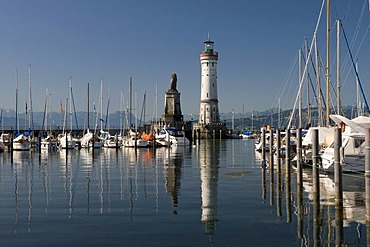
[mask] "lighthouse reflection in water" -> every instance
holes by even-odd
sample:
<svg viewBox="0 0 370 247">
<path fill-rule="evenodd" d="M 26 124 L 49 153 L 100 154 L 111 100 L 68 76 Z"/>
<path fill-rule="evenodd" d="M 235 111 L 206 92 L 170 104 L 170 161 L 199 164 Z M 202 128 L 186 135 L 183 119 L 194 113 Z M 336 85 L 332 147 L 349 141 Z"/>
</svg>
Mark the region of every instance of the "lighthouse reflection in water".
<svg viewBox="0 0 370 247">
<path fill-rule="evenodd" d="M 335 212 L 332 196 L 332 180 L 330 176 L 320 178 L 320 203 L 317 212 L 313 210 L 315 202 L 312 198 L 310 172 L 304 171 L 303 187 L 299 194 L 296 188 L 296 172 L 293 168 L 289 177 L 283 168 L 281 173 L 263 167 L 255 153 L 253 140 L 203 140 L 190 146 L 140 149 L 129 148 L 92 150 L 64 150 L 49 153 L 23 152 L 0 152 L 0 236 L 2 245 L 7 246 L 193 246 L 287 246 L 321 244 L 333 245 L 335 241 L 334 235 L 337 231 Z M 364 186 L 363 176 L 355 179 L 352 173 L 350 177 L 344 176 L 343 242 L 365 246 L 367 230 L 365 219 Z"/>
<path fill-rule="evenodd" d="M 217 204 L 218 182 L 219 164 L 220 142 L 204 142 L 204 145 L 201 145 L 199 149 L 199 163 L 200 167 L 201 187 L 202 212 L 201 219 L 204 225 L 204 229 L 205 233 L 210 234 L 214 233 L 216 224 L 218 220 L 217 211 Z"/>
</svg>

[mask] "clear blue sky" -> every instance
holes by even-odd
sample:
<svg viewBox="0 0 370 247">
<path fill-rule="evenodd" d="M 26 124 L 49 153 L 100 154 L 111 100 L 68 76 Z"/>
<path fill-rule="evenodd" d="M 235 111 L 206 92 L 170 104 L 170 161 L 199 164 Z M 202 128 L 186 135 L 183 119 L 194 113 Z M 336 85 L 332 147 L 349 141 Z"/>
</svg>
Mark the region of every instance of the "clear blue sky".
<svg viewBox="0 0 370 247">
<path fill-rule="evenodd" d="M 18 67 L 20 91 L 20 112 L 24 111 L 27 96 L 28 76 L 28 65 L 31 64 L 33 105 L 35 111 L 43 111 L 46 87 L 52 96 L 53 110 L 58 111 L 60 102 L 68 96 L 68 79 L 71 75 L 76 108 L 85 111 L 87 84 L 90 80 L 91 102 L 99 100 L 100 80 L 104 80 L 104 100 L 106 105 L 108 86 L 111 90 L 111 112 L 119 110 L 120 92 L 128 99 L 129 77 L 133 76 L 133 90 L 137 96 L 140 109 L 143 95 L 147 91 L 147 114 L 152 116 L 156 84 L 158 84 L 158 103 L 159 115 L 163 110 L 164 93 L 169 85 L 171 72 L 177 73 L 183 114 L 198 113 L 200 96 L 200 71 L 199 52 L 203 50 L 203 44 L 209 32 L 219 54 L 218 73 L 218 91 L 220 112 L 241 111 L 245 104 L 245 111 L 266 109 L 276 106 L 277 98 L 290 99 L 283 108 L 291 108 L 297 85 L 293 85 L 289 93 L 281 91 L 286 84 L 288 74 L 299 48 L 303 47 L 304 36 L 311 42 L 322 0 L 308 1 L 287 0 L 283 1 L 251 0 L 228 1 L 218 0 L 213 1 L 191 0 L 182 1 L 164 0 L 100 0 L 59 0 L 14 0 L 10 1 L 0 0 L 0 104 L 4 98 L 4 108 L 15 108 L 15 69 Z M 348 38 L 352 39 L 364 1 L 332 0 L 332 26 L 337 17 L 343 18 Z M 369 92 L 370 55 L 369 34 L 367 34 L 357 57 L 360 63 L 360 74 L 365 90 Z M 353 104 L 355 95 L 352 74 L 349 74 L 343 98 L 343 105 Z M 318 33 L 319 46 L 325 64 L 325 14 Z M 354 48 L 356 52 L 369 22 L 369 9 L 367 4 L 358 40 Z M 335 58 L 332 54 L 332 75 L 335 75 Z M 331 47 L 335 53 L 335 34 L 333 33 Z M 293 71 L 291 77 L 298 80 L 298 71 Z"/>
</svg>

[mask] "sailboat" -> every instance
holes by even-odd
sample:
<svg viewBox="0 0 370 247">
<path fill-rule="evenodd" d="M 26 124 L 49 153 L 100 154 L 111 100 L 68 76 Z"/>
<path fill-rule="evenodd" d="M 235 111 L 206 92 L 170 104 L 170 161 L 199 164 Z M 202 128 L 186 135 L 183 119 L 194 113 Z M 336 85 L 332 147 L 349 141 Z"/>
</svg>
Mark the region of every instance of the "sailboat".
<svg viewBox="0 0 370 247">
<path fill-rule="evenodd" d="M 50 96 L 46 90 L 46 95 L 44 111 L 44 120 L 43 127 L 45 127 L 45 129 L 46 137 L 42 138 L 40 145 L 41 150 L 48 151 L 53 151 L 57 150 L 57 140 L 53 135 L 50 126 L 50 130 L 48 133 L 48 116 L 50 101 L 51 101 Z"/>
<path fill-rule="evenodd" d="M 79 141 L 82 148 L 101 148 L 103 147 L 103 143 L 95 134 L 95 133 L 90 132 L 89 125 L 89 83 L 88 86 L 87 109 L 87 131 Z"/>
<path fill-rule="evenodd" d="M 76 140 L 73 138 L 72 133 L 72 100 L 69 101 L 70 107 L 70 132 L 64 132 L 64 127 L 63 130 L 63 134 L 60 136 L 59 140 L 59 144 L 60 148 L 65 149 L 74 149 L 76 145 Z M 65 127 L 67 124 L 68 98 L 66 100 L 65 123 Z M 69 98 L 71 99 L 72 90 L 71 81 L 71 77 L 69 80 Z"/>
<path fill-rule="evenodd" d="M 130 94 L 130 103 L 129 107 L 130 109 L 129 116 L 130 120 L 128 126 L 129 126 L 127 134 L 127 136 L 123 138 L 122 145 L 125 147 L 148 147 L 149 143 L 147 140 L 142 139 L 137 129 L 137 114 L 135 114 L 135 120 L 136 122 L 135 124 L 135 128 L 134 132 L 131 128 L 132 122 L 131 124 L 131 119 L 132 113 L 131 115 L 132 108 L 131 104 L 132 100 L 132 77 L 130 77 L 130 86 L 129 90 Z M 145 102 L 145 95 L 144 97 L 144 101 L 143 105 Z M 137 105 L 136 108 L 136 113 L 137 111 Z M 136 99 L 136 95 L 135 93 L 135 97 Z M 127 117 L 127 112 L 126 115 Z"/>
<path fill-rule="evenodd" d="M 25 133 L 20 133 L 19 129 L 18 110 L 18 70 L 16 70 L 16 123 L 17 133 L 15 138 L 13 139 L 12 148 L 15 151 L 29 151 L 31 147 L 31 143 L 29 133 L 31 131 L 29 131 Z"/>
</svg>

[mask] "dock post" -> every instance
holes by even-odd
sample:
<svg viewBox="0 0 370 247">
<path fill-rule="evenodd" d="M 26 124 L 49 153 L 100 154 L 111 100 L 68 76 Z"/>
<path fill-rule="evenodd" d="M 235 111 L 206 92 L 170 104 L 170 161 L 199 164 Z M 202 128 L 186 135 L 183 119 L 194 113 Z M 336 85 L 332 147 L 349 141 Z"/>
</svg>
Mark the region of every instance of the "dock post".
<svg viewBox="0 0 370 247">
<path fill-rule="evenodd" d="M 281 134 L 280 129 L 277 129 L 276 132 L 276 148 L 277 164 L 277 173 L 281 173 Z"/>
<path fill-rule="evenodd" d="M 297 231 L 298 239 L 302 239 L 304 235 L 303 232 L 303 218 L 304 214 L 303 205 L 303 186 L 302 165 L 302 129 L 298 127 L 297 132 L 297 156 L 296 154 L 297 160 L 297 219 Z"/>
<path fill-rule="evenodd" d="M 335 199 L 336 205 L 340 203 L 343 207 L 343 198 L 342 179 L 342 173 L 341 154 L 342 140 L 342 136 L 341 129 L 339 128 L 335 128 L 334 145 L 334 168 L 335 188 Z"/>
<path fill-rule="evenodd" d="M 302 168 L 302 130 L 303 129 L 299 128 L 297 130 L 297 155 L 296 153 L 297 160 L 296 165 L 297 163 L 297 186 L 299 186 L 299 187 L 303 185 Z"/>
<path fill-rule="evenodd" d="M 273 135 L 273 131 L 272 127 L 269 131 L 270 136 L 269 149 L 269 160 L 270 174 L 271 178 L 272 176 L 272 180 L 273 182 L 274 170 L 274 155 L 273 150 L 274 140 Z"/>
<path fill-rule="evenodd" d="M 313 182 L 312 180 L 313 186 L 313 193 L 318 195 L 318 197 L 320 197 L 319 182 L 319 148 L 318 137 L 319 139 L 318 133 L 318 129 L 313 129 L 312 157 L 313 166 L 312 167 L 313 171 L 312 169 Z"/>
<path fill-rule="evenodd" d="M 217 139 L 216 138 L 215 133 L 215 129 L 213 129 L 213 140 Z"/>
<path fill-rule="evenodd" d="M 336 233 L 336 246 L 342 246 L 344 233 L 343 232 L 343 199 L 342 176 L 342 170 L 341 157 L 342 137 L 342 133 L 340 128 L 335 128 L 334 135 L 334 169 L 335 191 L 335 211 Z"/>
<path fill-rule="evenodd" d="M 277 171 L 276 178 L 276 188 L 277 192 L 276 196 L 277 206 L 276 211 L 277 209 L 277 216 L 282 216 L 281 198 L 281 188 L 282 190 L 281 181 L 281 171 Z"/>
<path fill-rule="evenodd" d="M 366 215 L 366 225 L 367 231 L 366 229 L 367 235 L 367 243 L 370 243 L 370 128 L 365 128 L 365 195 Z"/>
<path fill-rule="evenodd" d="M 287 223 L 290 223 L 291 221 L 292 210 L 291 207 L 291 173 L 290 154 L 290 129 L 287 129 L 286 132 L 286 172 L 285 176 L 286 188 L 286 207 Z"/>
<path fill-rule="evenodd" d="M 366 128 L 365 131 L 365 176 L 370 178 L 370 128 Z"/>
<path fill-rule="evenodd" d="M 220 141 L 222 138 L 222 130 L 220 128 Z"/>
<path fill-rule="evenodd" d="M 291 167 L 290 166 L 290 129 L 287 129 L 286 132 L 286 147 L 285 151 L 286 157 L 285 161 L 286 165 L 286 175 L 289 175 L 290 176 Z"/>
<path fill-rule="evenodd" d="M 197 131 L 198 140 L 198 144 L 200 144 L 201 136 L 201 132 L 199 128 Z"/>
<path fill-rule="evenodd" d="M 313 161 L 312 172 L 313 176 L 312 180 L 313 186 L 313 200 L 314 228 L 313 233 L 314 231 L 314 246 L 320 246 L 321 241 L 320 240 L 320 206 L 320 198 L 319 177 L 319 142 L 318 129 L 313 129 L 313 133 L 312 154 L 312 163 Z"/>
<path fill-rule="evenodd" d="M 266 140 L 266 136 L 265 131 L 266 131 L 263 127 L 262 131 L 261 138 L 262 145 L 261 145 L 262 161 L 263 162 L 265 163 L 266 161 L 266 151 L 265 153 L 266 149 L 265 151 Z"/>
<path fill-rule="evenodd" d="M 273 135 L 273 130 L 271 127 L 269 131 L 270 136 L 269 149 L 269 167 L 270 185 L 270 204 L 271 206 L 274 205 L 274 163 L 273 144 L 273 140 L 274 142 Z"/>
<path fill-rule="evenodd" d="M 276 168 L 277 172 L 276 176 L 277 180 L 276 184 L 277 192 L 277 216 L 279 216 L 279 218 L 282 214 L 281 205 L 281 187 L 282 189 L 281 182 L 281 140 L 281 136 L 280 129 L 277 129 L 276 132 L 276 149 L 277 163 Z"/>
<path fill-rule="evenodd" d="M 262 199 L 265 200 L 266 200 L 266 168 L 265 163 L 262 163 L 262 174 L 261 172 L 262 178 Z"/>
</svg>

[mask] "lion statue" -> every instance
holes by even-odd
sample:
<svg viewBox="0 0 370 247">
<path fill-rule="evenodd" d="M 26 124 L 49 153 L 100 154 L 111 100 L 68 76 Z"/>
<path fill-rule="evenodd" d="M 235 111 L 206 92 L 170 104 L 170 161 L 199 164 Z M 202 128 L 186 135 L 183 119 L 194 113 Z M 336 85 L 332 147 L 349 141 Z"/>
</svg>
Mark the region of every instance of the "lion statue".
<svg viewBox="0 0 370 247">
<path fill-rule="evenodd" d="M 177 93 L 177 77 L 176 73 L 172 73 L 171 76 L 171 80 L 169 86 L 168 91 L 176 91 Z"/>
</svg>

